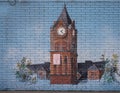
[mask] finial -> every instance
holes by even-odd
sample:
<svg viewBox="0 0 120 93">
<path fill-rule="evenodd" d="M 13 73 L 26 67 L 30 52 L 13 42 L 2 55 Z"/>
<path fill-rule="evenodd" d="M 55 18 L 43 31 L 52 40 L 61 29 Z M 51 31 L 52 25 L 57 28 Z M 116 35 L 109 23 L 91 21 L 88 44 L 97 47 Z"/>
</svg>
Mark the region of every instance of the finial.
<svg viewBox="0 0 120 93">
<path fill-rule="evenodd" d="M 64 7 L 66 7 L 65 1 L 64 3 Z"/>
</svg>

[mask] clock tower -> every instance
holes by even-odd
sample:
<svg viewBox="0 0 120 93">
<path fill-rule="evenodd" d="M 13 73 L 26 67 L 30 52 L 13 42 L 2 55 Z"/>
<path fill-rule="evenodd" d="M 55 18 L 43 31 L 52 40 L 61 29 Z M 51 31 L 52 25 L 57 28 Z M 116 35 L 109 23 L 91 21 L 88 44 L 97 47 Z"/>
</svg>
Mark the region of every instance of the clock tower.
<svg viewBox="0 0 120 93">
<path fill-rule="evenodd" d="M 71 19 L 67 11 L 66 5 L 64 5 L 64 7 L 60 15 L 57 20 L 57 22 L 56 20 L 51 28 L 50 35 L 50 80 L 51 84 L 76 84 L 76 80 L 77 66 L 77 31 L 75 27 L 75 21 L 71 20 Z"/>
</svg>

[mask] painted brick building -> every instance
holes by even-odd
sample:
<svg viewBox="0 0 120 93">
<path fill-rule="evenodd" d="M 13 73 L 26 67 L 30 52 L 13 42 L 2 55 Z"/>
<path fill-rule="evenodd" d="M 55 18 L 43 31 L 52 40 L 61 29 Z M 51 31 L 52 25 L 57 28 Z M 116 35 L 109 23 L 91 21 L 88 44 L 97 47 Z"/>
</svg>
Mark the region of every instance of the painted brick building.
<svg viewBox="0 0 120 93">
<path fill-rule="evenodd" d="M 87 76 L 88 80 L 99 80 L 100 79 L 102 75 L 102 71 L 98 68 L 97 67 L 94 63 L 93 65 L 89 67 L 87 73 L 88 75 Z"/>
<path fill-rule="evenodd" d="M 77 31 L 75 27 L 75 21 L 71 20 L 71 19 L 67 11 L 66 5 L 64 5 L 64 7 L 60 15 L 57 20 L 57 22 L 56 20 L 51 28 L 50 35 L 50 44 L 51 48 L 50 55 L 50 80 L 51 84 L 75 84 L 77 79 L 76 77 L 77 71 Z"/>
<path fill-rule="evenodd" d="M 50 77 L 49 75 L 50 71 L 50 63 L 48 62 L 47 62 L 40 64 L 36 64 L 28 65 L 27 68 L 29 69 L 35 73 L 36 73 L 38 78 L 42 80 L 47 79 L 51 78 Z"/>
<path fill-rule="evenodd" d="M 104 71 L 104 67 L 105 63 L 104 61 L 93 62 L 89 60 L 85 61 L 85 63 L 78 63 L 78 71 L 81 75 L 80 80 L 91 79 L 91 78 L 94 79 L 96 78 L 92 78 L 92 74 L 94 73 L 94 74 L 98 75 L 96 79 L 100 79 Z"/>
</svg>

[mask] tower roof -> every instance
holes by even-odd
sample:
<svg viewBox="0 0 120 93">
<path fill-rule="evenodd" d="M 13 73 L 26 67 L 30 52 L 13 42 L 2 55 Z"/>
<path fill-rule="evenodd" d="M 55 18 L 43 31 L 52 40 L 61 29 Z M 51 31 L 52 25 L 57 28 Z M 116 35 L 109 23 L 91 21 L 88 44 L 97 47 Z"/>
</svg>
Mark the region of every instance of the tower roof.
<svg viewBox="0 0 120 93">
<path fill-rule="evenodd" d="M 94 63 L 93 66 L 89 67 L 88 70 L 98 70 L 98 69 Z"/>
<path fill-rule="evenodd" d="M 66 5 L 64 5 L 64 7 L 57 21 L 62 21 L 66 23 L 67 24 L 71 24 L 71 19 L 67 11 Z"/>
<path fill-rule="evenodd" d="M 70 17 L 67 11 L 67 10 L 65 3 L 61 13 L 56 22 L 55 25 L 55 27 L 57 23 L 61 21 L 62 21 L 65 26 L 69 26 L 68 25 L 72 23 L 70 22 L 72 22 Z"/>
</svg>

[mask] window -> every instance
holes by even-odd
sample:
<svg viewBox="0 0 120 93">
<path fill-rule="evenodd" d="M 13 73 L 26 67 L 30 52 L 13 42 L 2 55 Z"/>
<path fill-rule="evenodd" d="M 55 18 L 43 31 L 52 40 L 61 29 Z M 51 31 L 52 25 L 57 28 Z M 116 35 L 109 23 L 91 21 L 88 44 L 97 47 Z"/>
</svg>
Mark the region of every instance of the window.
<svg viewBox="0 0 120 93">
<path fill-rule="evenodd" d="M 64 60 L 65 66 L 65 74 L 67 74 L 67 56 L 64 56 Z"/>
<path fill-rule="evenodd" d="M 60 64 L 62 64 L 62 56 L 60 56 Z"/>
<path fill-rule="evenodd" d="M 64 59 L 64 63 L 67 63 L 67 56 L 65 56 Z"/>
<path fill-rule="evenodd" d="M 74 58 L 71 58 L 71 63 L 72 75 L 74 72 L 73 68 L 74 69 L 73 63 L 74 61 Z"/>
<path fill-rule="evenodd" d="M 63 51 L 67 50 L 65 46 L 63 45 L 62 49 Z"/>
<path fill-rule="evenodd" d="M 54 74 L 56 74 L 56 65 L 54 65 Z"/>
<path fill-rule="evenodd" d="M 94 76 L 94 72 L 91 72 L 91 76 Z"/>
<path fill-rule="evenodd" d="M 67 50 L 67 46 L 66 42 L 60 43 L 62 42 L 59 42 L 55 43 L 55 50 L 58 51 L 63 51 Z"/>
<path fill-rule="evenodd" d="M 73 64 L 73 58 L 71 58 L 71 64 Z"/>
<path fill-rule="evenodd" d="M 96 75 L 96 73 L 94 72 L 89 73 L 91 74 L 91 79 L 95 79 Z"/>
<path fill-rule="evenodd" d="M 53 64 L 56 65 L 60 65 L 60 54 L 53 54 Z"/>
</svg>

